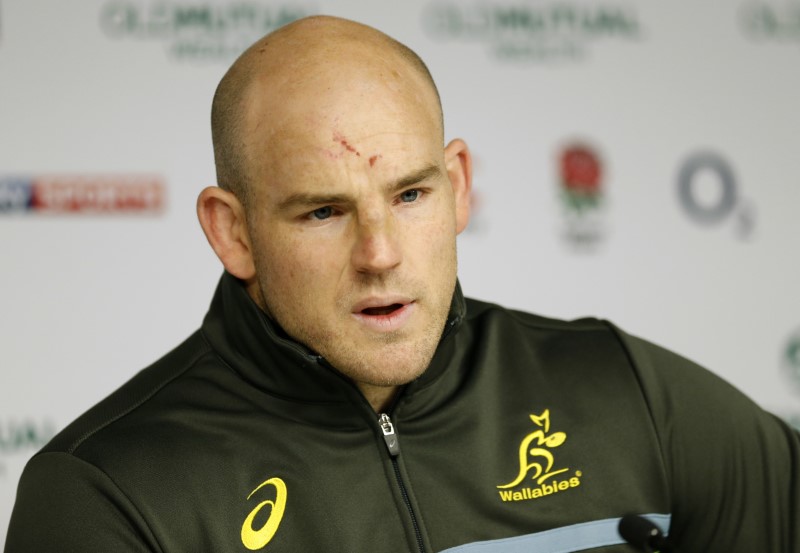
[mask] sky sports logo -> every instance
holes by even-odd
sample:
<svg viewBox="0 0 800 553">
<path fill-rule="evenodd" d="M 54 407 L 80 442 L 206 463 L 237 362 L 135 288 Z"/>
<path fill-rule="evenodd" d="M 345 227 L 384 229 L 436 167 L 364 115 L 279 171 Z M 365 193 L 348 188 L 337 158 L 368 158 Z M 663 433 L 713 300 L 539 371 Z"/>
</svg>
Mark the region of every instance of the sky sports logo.
<svg viewBox="0 0 800 553">
<path fill-rule="evenodd" d="M 164 181 L 161 177 L 150 175 L 44 175 L 42 176 L 24 176 L 0 177 L 0 215 L 16 213 L 77 214 L 115 214 L 119 213 L 151 215 L 161 213 L 165 206 L 166 189 Z"/>
</svg>

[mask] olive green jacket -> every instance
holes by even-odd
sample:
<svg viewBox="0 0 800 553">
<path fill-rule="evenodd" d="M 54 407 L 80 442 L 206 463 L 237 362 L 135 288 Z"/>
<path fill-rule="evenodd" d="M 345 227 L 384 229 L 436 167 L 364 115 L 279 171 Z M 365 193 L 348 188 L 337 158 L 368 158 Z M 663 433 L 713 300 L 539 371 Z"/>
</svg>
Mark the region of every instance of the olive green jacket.
<svg viewBox="0 0 800 553">
<path fill-rule="evenodd" d="M 201 330 L 67 427 L 28 463 L 20 482 L 5 553 L 262 552 L 437 553 L 632 551 L 615 532 L 618 519 L 628 513 L 646 514 L 668 533 L 680 552 L 800 552 L 800 440 L 799 435 L 715 376 L 680 357 L 595 319 L 561 322 L 464 298 L 457 288 L 441 342 L 427 372 L 405 387 L 388 413 L 376 414 L 355 386 L 319 356 L 287 338 L 251 300 L 237 279 L 224 275 Z"/>
</svg>

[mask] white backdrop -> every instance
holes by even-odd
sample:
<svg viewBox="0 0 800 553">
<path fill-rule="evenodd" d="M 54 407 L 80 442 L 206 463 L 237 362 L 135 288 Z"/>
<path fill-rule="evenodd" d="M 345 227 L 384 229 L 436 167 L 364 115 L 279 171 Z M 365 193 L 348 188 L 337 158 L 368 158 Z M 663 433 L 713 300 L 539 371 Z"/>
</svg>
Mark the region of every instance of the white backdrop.
<svg viewBox="0 0 800 553">
<path fill-rule="evenodd" d="M 413 47 L 428 63 L 444 99 L 447 137 L 465 137 L 476 155 L 475 218 L 459 241 L 461 282 L 467 294 L 555 317 L 601 316 L 702 363 L 746 391 L 762 405 L 797 424 L 800 419 L 800 218 L 799 109 L 800 1 L 630 0 L 405 1 L 177 0 L 0 0 L 0 398 L 0 544 L 4 539 L 19 474 L 26 460 L 58 429 L 180 341 L 199 325 L 221 271 L 195 220 L 194 203 L 198 191 L 215 181 L 208 123 L 210 103 L 218 79 L 241 48 L 282 21 L 312 13 L 336 14 L 374 25 Z M 579 174 L 569 182 L 587 190 L 581 211 L 569 205 L 559 156 L 579 143 L 589 149 L 565 169 Z"/>
</svg>

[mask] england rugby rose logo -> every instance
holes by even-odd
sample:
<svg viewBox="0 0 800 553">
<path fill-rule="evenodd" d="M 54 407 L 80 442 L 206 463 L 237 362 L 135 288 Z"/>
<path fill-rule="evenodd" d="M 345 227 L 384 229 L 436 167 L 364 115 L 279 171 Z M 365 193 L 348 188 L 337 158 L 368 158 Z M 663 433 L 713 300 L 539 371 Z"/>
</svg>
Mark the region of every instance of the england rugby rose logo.
<svg viewBox="0 0 800 553">
<path fill-rule="evenodd" d="M 561 184 L 566 204 L 571 208 L 577 211 L 582 211 L 589 208 L 597 207 L 601 197 L 602 169 L 599 158 L 595 152 L 585 144 L 576 144 L 565 148 L 560 157 Z"/>
</svg>

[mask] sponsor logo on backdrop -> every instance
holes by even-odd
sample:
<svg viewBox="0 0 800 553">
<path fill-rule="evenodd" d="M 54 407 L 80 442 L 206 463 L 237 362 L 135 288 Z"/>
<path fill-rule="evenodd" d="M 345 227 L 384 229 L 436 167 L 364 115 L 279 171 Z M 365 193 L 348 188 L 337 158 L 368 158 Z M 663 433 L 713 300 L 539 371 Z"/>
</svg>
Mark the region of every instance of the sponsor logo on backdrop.
<svg viewBox="0 0 800 553">
<path fill-rule="evenodd" d="M 0 177 L 0 215 L 14 213 L 90 214 L 117 213 L 146 214 L 158 214 L 164 210 L 166 199 L 166 187 L 162 178 L 149 175 L 45 175 L 30 177 Z"/>
<path fill-rule="evenodd" d="M 161 42 L 172 59 L 184 61 L 200 61 L 204 60 L 229 62 L 262 36 L 287 23 L 311 14 L 313 10 L 295 3 L 283 2 L 240 1 L 228 3 L 192 1 L 136 0 L 109 0 L 102 5 L 99 15 L 100 28 L 109 38 L 117 40 L 136 40 Z"/>
<path fill-rule="evenodd" d="M 558 154 L 558 175 L 559 193 L 563 210 L 563 237 L 571 245 L 582 250 L 592 250 L 603 240 L 605 234 L 604 207 L 603 162 L 596 148 L 584 141 L 568 143 Z"/>
<path fill-rule="evenodd" d="M 746 36 L 759 41 L 784 42 L 800 42 L 800 1 L 788 2 L 784 1 L 778 2 L 749 2 L 742 5 L 740 11 L 740 24 Z"/>
<path fill-rule="evenodd" d="M 731 163 L 720 154 L 710 151 L 702 151 L 690 155 L 680 166 L 677 179 L 677 193 L 680 206 L 689 219 L 701 226 L 708 227 L 715 227 L 725 224 L 730 224 L 738 238 L 746 239 L 752 236 L 756 223 L 755 210 L 753 203 L 740 197 L 739 186 Z"/>
<path fill-rule="evenodd" d="M 594 43 L 605 40 L 637 41 L 642 35 L 638 14 L 632 4 L 605 2 L 581 3 L 565 1 L 537 2 L 459 2 L 432 1 L 423 11 L 423 27 L 431 37 L 444 41 L 476 42 L 482 44 L 493 56 L 504 60 L 537 62 L 544 61 L 578 60 L 586 57 Z"/>
<path fill-rule="evenodd" d="M 22 454 L 29 456 L 42 447 L 55 435 L 55 425 L 51 420 L 46 418 L 38 420 L 32 419 L 19 419 L 9 418 L 0 420 L 0 478 L 6 474 L 5 459 Z"/>
</svg>

